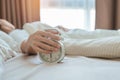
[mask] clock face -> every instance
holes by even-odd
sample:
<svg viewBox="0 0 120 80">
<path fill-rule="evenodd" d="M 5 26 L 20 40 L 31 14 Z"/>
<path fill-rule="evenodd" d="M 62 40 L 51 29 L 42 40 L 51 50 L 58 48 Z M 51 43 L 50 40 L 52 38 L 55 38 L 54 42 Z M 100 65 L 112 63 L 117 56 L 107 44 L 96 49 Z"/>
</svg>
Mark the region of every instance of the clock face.
<svg viewBox="0 0 120 80">
<path fill-rule="evenodd" d="M 57 63 L 61 61 L 64 57 L 65 56 L 65 52 L 63 43 L 59 41 L 58 43 L 62 46 L 61 47 L 58 52 L 54 52 L 49 54 L 41 53 L 39 53 L 39 56 L 42 61 L 48 63 Z"/>
</svg>

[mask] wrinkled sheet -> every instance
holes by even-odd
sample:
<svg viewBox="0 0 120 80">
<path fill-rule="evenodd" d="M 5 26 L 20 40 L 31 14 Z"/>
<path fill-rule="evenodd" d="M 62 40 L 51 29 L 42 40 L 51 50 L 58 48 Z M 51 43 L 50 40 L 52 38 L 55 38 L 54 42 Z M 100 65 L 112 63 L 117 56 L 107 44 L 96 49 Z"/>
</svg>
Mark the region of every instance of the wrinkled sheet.
<svg viewBox="0 0 120 80">
<path fill-rule="evenodd" d="M 90 58 L 79 56 L 66 56 L 62 62 L 57 64 L 47 64 L 43 63 L 39 60 L 38 56 L 28 56 L 30 57 L 24 56 L 23 55 L 9 61 L 5 63 L 5 68 L 4 79 L 7 80 L 120 80 L 120 61 L 118 60 L 110 60 L 102 59 Z"/>
</svg>

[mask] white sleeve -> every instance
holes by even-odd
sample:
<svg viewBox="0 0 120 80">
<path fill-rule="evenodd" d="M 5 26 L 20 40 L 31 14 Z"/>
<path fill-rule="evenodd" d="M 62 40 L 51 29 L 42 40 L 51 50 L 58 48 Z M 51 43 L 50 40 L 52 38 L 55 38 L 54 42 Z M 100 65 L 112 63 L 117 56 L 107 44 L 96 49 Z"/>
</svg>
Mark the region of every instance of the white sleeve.
<svg viewBox="0 0 120 80">
<path fill-rule="evenodd" d="M 23 25 L 23 29 L 26 31 L 30 34 L 31 34 L 35 32 L 38 30 L 44 30 L 49 29 L 53 29 L 53 28 L 46 24 L 42 23 L 38 21 L 39 22 L 26 23 Z"/>
<path fill-rule="evenodd" d="M 20 43 L 25 40 L 29 37 L 29 34 L 24 30 L 17 29 L 8 34 L 18 43 Z"/>
<path fill-rule="evenodd" d="M 28 39 L 29 35 L 25 30 L 22 30 L 19 29 L 15 30 L 8 34 L 17 42 L 16 49 L 15 47 L 16 51 L 20 51 L 21 53 L 21 44 L 24 40 Z"/>
<path fill-rule="evenodd" d="M 114 30 L 110 30 L 98 29 L 93 31 L 89 31 L 80 29 L 73 29 L 71 30 L 66 33 L 70 38 L 79 39 L 91 39 L 100 38 L 114 36 L 118 36 L 119 35 L 120 37 L 120 31 Z"/>
<path fill-rule="evenodd" d="M 79 55 L 84 56 L 95 57 L 110 58 L 116 58 L 120 57 L 120 36 L 118 36 L 114 37 L 101 38 L 97 39 L 64 39 L 63 44 L 64 42 L 66 54 L 71 55 Z"/>
</svg>

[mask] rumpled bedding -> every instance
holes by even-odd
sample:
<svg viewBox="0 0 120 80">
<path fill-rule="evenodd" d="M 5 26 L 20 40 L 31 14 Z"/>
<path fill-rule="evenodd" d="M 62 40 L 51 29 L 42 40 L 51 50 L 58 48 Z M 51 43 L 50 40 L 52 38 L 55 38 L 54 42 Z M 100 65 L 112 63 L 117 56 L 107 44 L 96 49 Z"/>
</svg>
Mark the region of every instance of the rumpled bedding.
<svg viewBox="0 0 120 80">
<path fill-rule="evenodd" d="M 64 60 L 60 63 L 56 64 L 45 64 L 40 61 L 38 57 L 34 56 L 21 56 L 9 61 L 5 64 L 5 67 L 4 80 L 120 80 L 120 75 L 119 77 L 120 69 L 120 61 L 118 60 L 108 60 L 102 59 L 90 58 L 78 56 L 66 56 Z"/>
<path fill-rule="evenodd" d="M 17 56 L 17 51 L 16 53 L 18 46 L 17 48 L 17 43 L 12 37 L 5 33 L 1 31 L 0 32 L 0 55 L 4 60 L 5 62 L 8 58 L 9 59 L 13 57 Z"/>
<path fill-rule="evenodd" d="M 4 77 L 5 79 L 6 80 L 41 80 L 39 79 L 46 80 L 76 80 L 74 79 L 81 80 L 120 80 L 119 74 L 120 72 L 120 67 L 119 69 L 120 63 L 119 61 L 115 61 L 101 60 L 93 58 L 81 57 L 82 56 L 94 57 L 107 58 L 119 58 L 120 56 L 120 37 L 119 31 L 105 30 L 99 30 L 93 31 L 91 32 L 79 29 L 75 30 L 71 30 L 71 31 L 66 33 L 61 31 L 62 37 L 64 38 L 63 42 L 65 47 L 66 55 L 76 55 L 80 57 L 75 57 L 71 58 L 67 57 L 63 60 L 63 63 L 56 64 L 52 65 L 47 65 L 42 63 L 41 61 L 37 60 L 35 60 L 39 58 L 27 57 L 21 56 L 14 59 L 9 61 L 5 63 L 5 68 L 6 68 Z M 7 54 L 7 51 L 13 51 L 14 53 L 14 50 L 17 45 L 11 45 L 16 43 L 18 39 L 19 44 L 27 37 L 27 39 L 29 35 L 25 32 L 26 36 L 19 36 L 15 35 L 16 37 L 16 40 L 15 38 L 12 42 L 12 38 L 8 38 L 4 40 L 2 40 L 0 39 L 1 45 L 3 46 L 0 51 L 2 51 L 3 53 L 4 47 Z M 36 26 L 38 28 L 35 30 L 40 29 L 41 29 L 41 23 L 39 22 L 35 23 L 32 23 L 28 25 L 24 24 L 24 30 L 26 26 L 27 31 L 32 31 L 31 29 Z M 47 29 L 49 26 L 49 29 L 53 29 L 50 26 L 42 24 L 44 29 Z M 0 33 L 0 37 L 2 36 L 5 37 L 2 35 Z M 15 32 L 21 32 L 19 30 Z M 15 34 L 14 32 L 10 34 Z M 17 38 L 18 37 L 20 37 L 20 39 Z M 11 53 L 13 52 L 8 52 Z M 9 55 L 8 53 L 7 56 Z"/>
</svg>

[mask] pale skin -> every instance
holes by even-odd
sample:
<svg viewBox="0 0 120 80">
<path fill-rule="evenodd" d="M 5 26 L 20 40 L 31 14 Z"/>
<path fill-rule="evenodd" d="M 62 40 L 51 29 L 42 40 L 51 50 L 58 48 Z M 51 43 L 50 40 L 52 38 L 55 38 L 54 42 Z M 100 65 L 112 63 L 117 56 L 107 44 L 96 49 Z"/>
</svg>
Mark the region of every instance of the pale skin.
<svg viewBox="0 0 120 80">
<path fill-rule="evenodd" d="M 42 31 L 38 31 L 33 34 L 29 36 L 31 37 L 29 37 L 28 40 L 23 41 L 22 45 L 21 46 L 22 51 L 25 53 L 29 53 L 30 55 L 30 53 L 34 54 L 32 53 L 36 54 L 37 52 L 44 53 L 50 54 L 48 53 L 59 51 L 57 50 L 61 47 L 60 46 L 57 42 L 53 41 L 54 40 L 59 41 L 60 39 L 61 38 L 53 33 L 55 32 L 50 31 L 52 32 L 48 31 L 50 32 Z M 50 37 L 51 39 L 46 38 L 46 37 Z"/>
<path fill-rule="evenodd" d="M 44 53 L 48 54 L 52 52 L 57 52 L 60 47 L 60 46 L 57 41 L 59 41 L 61 38 L 57 35 L 55 34 L 60 34 L 58 32 L 54 30 L 51 30 L 43 31 L 40 30 L 36 32 L 31 35 L 30 35 L 28 39 L 23 41 L 21 45 L 21 49 L 23 53 L 32 54 L 36 54 L 37 52 Z M 5 32 L 8 33 L 9 33 L 15 29 L 14 25 L 13 25 L 7 21 L 2 19 L 0 19 L 0 25 L 1 25 L 0 29 Z"/>
<path fill-rule="evenodd" d="M 14 25 L 13 25 L 7 21 L 3 19 L 0 19 L 0 29 L 5 32 L 8 33 L 15 29 Z"/>
</svg>

